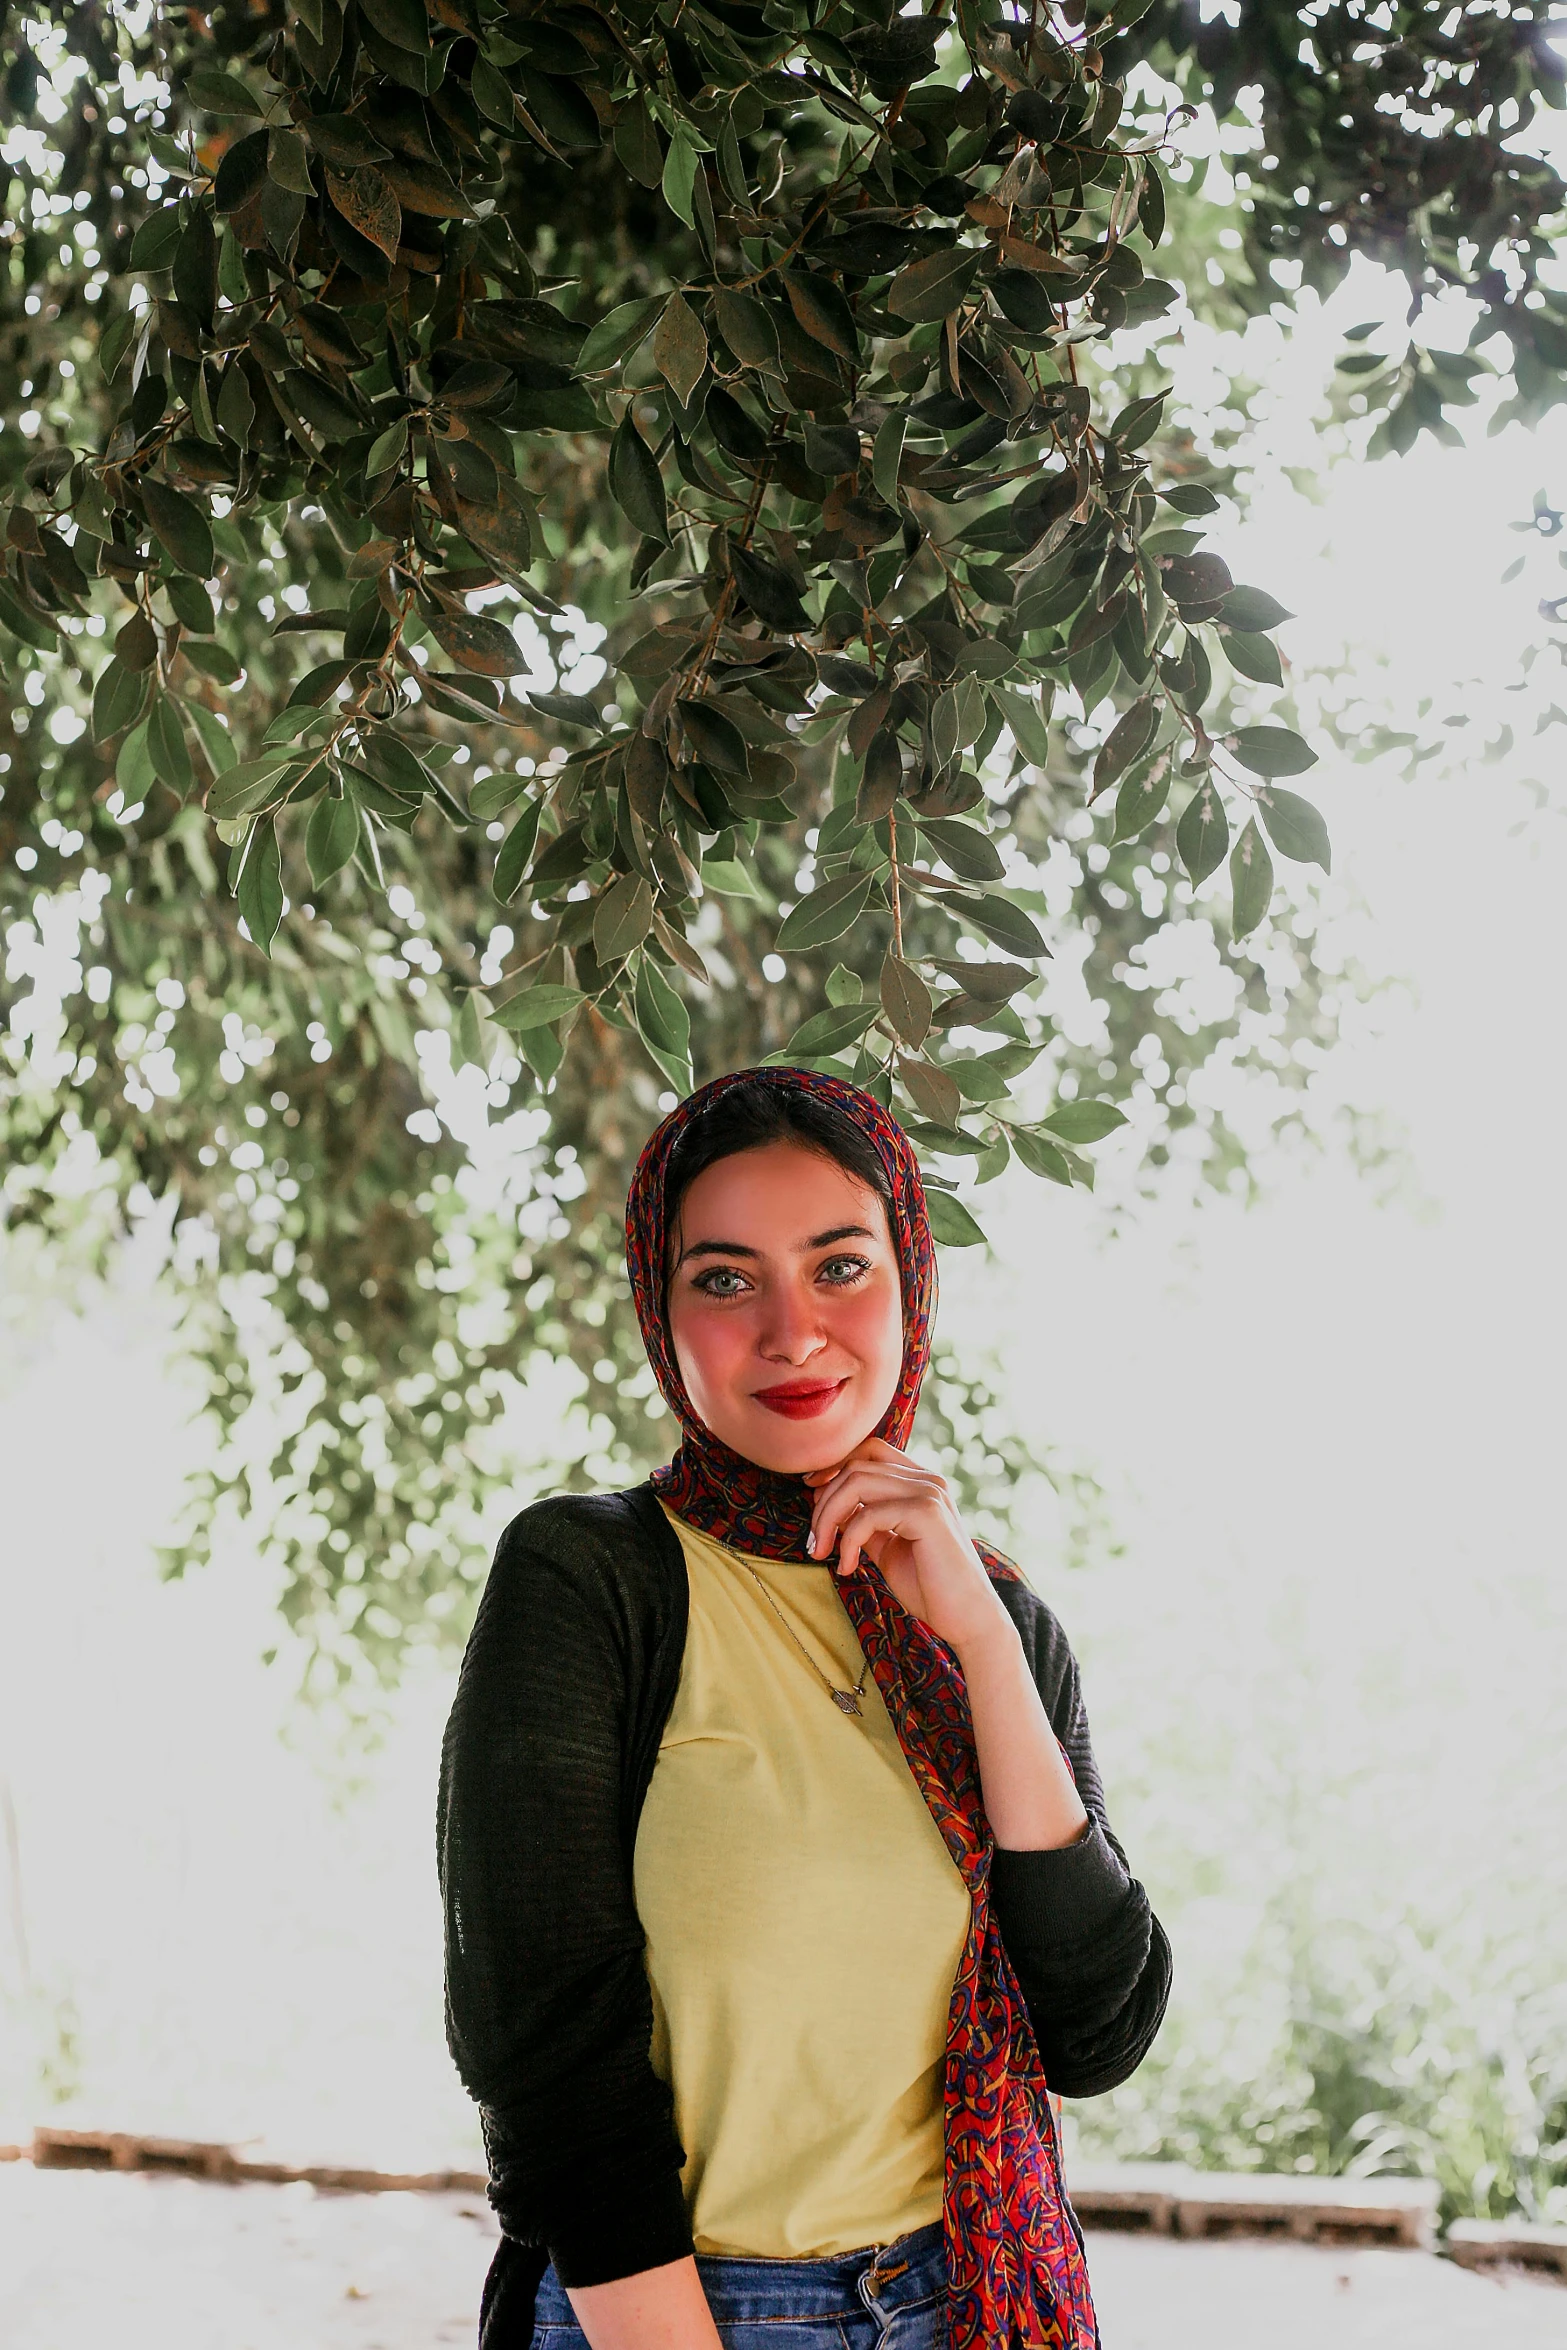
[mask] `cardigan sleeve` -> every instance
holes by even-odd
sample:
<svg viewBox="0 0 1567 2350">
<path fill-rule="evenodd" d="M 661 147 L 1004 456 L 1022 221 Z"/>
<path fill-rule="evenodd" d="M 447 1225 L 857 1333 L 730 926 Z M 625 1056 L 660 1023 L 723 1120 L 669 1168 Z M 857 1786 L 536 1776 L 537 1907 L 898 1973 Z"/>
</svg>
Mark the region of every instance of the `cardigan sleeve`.
<svg viewBox="0 0 1567 2350">
<path fill-rule="evenodd" d="M 481 2111 L 494 2202 L 506 2238 L 546 2250 L 567 2284 L 595 2284 L 680 2258 L 692 2250 L 670 2092 L 650 2065 L 651 2000 L 632 1888 L 627 1752 L 638 1695 L 658 1673 L 657 1634 L 605 1560 L 603 1535 L 561 1501 L 528 1509 L 504 1534 L 475 1622 L 443 1745 L 438 1854 L 445 1916 L 447 2037 L 458 2071 Z"/>
<path fill-rule="evenodd" d="M 996 1588 L 1016 1624 L 1047 1713 L 1070 1761 L 1090 1825 L 1080 1842 L 1058 1850 L 995 1850 L 990 1887 L 1001 1934 L 1034 2025 L 1047 2081 L 1056 2094 L 1078 2097 L 1103 2093 L 1130 2077 L 1151 2046 L 1167 2008 L 1172 1972 L 1168 1940 L 1109 1823 L 1099 1772 L 1094 1758 L 1076 1661 L 1057 1618 L 1024 1583 L 997 1582 Z"/>
</svg>

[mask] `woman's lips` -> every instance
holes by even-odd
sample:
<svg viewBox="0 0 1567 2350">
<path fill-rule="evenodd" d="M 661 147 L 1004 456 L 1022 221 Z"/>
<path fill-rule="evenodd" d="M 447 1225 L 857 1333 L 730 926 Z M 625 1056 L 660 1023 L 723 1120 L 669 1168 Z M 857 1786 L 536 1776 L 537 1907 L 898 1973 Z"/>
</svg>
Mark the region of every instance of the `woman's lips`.
<svg viewBox="0 0 1567 2350">
<path fill-rule="evenodd" d="M 839 1380 L 783 1383 L 755 1392 L 755 1400 L 779 1415 L 793 1419 L 808 1419 L 819 1415 L 831 1406 L 848 1383 L 847 1377 Z"/>
</svg>

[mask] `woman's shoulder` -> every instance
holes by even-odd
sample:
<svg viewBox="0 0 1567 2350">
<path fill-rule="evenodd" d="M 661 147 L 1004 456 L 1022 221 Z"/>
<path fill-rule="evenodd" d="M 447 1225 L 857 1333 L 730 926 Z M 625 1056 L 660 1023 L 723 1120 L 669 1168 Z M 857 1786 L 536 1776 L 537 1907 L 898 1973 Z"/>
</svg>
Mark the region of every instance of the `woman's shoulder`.
<svg viewBox="0 0 1567 2350">
<path fill-rule="evenodd" d="M 540 1496 L 523 1507 L 504 1527 L 497 1546 L 497 1557 L 622 1559 L 667 1549 L 668 1523 L 649 1482 L 632 1487 L 608 1491 L 563 1491 Z"/>
<path fill-rule="evenodd" d="M 685 1582 L 681 1554 L 649 1484 L 622 1492 L 563 1492 L 537 1498 L 517 1513 L 501 1533 L 469 1638 L 465 1675 L 476 1680 L 489 1671 L 511 1672 L 520 1658 L 555 1668 L 564 1656 L 658 1657 L 684 1634 Z"/>
<path fill-rule="evenodd" d="M 602 1593 L 606 1601 L 638 1591 L 655 1594 L 681 1569 L 679 1546 L 649 1483 L 606 1492 L 566 1491 L 535 1498 L 508 1522 L 497 1543 L 490 1581 L 511 1584 L 564 1580 Z"/>
</svg>

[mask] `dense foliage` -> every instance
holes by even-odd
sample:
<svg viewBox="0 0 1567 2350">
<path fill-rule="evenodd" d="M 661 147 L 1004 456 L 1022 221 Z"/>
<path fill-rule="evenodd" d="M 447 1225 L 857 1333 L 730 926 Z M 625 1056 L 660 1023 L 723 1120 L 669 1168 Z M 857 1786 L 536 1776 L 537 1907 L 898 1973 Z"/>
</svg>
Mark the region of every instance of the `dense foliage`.
<svg viewBox="0 0 1567 2350">
<path fill-rule="evenodd" d="M 317 0 L 178 19 L 80 6 L 11 16 L 5 34 L 8 200 L 0 346 L 7 670 L 22 687 L 1 719 L 0 877 L 15 1005 L 0 1089 L 9 1220 L 106 1230 L 113 1201 L 172 1203 L 233 1481 L 258 1387 L 287 1440 L 246 1474 L 289 1575 L 289 1611 L 336 1653 L 393 1661 L 411 1629 L 460 1613 L 476 1506 L 517 1457 L 497 1427 L 534 1366 L 568 1359 L 594 1412 L 571 1474 L 597 1477 L 659 1445 L 615 1258 L 628 1160 L 670 1089 L 767 1052 L 848 1068 L 898 1106 L 928 1158 L 943 1239 L 977 1238 L 966 1175 L 1089 1180 L 1085 1148 L 1133 1115 L 1153 1168 L 1193 1135 L 1221 1174 L 1237 1151 L 1200 1073 L 1251 1060 L 1295 1086 L 1334 1030 L 1334 993 L 1309 966 L 1309 917 L 1269 924 L 1274 855 L 1326 865 L 1321 819 L 1288 783 L 1312 753 L 1270 710 L 1282 610 L 1202 543 L 1216 499 L 1138 338 L 1178 297 L 1155 275 L 1175 148 L 1148 67 L 1243 111 L 1264 90 L 1269 140 L 1324 221 L 1312 270 L 1388 244 L 1389 201 L 1347 200 L 1327 103 L 1388 144 L 1436 128 L 1430 151 L 1490 159 L 1405 204 L 1406 260 L 1440 274 L 1451 245 L 1478 316 L 1544 317 L 1533 280 L 1554 183 L 1502 153 L 1494 110 L 1526 81 L 1554 90 L 1526 17 L 1459 19 L 1490 61 L 1450 123 L 1451 74 L 1404 65 L 1402 112 L 1369 98 L 1348 15 L 1310 88 L 1244 20 L 1239 80 L 1204 29 L 1061 12 L 896 16 L 873 5 L 499 6 L 497 0 Z M 485 1170 L 427 1103 L 455 1065 L 472 1121 L 507 1120 Z M 1260 194 L 1245 219 L 1258 256 L 1282 250 Z"/>
<path fill-rule="evenodd" d="M 1448 409 L 1474 403 L 1476 379 L 1495 367 L 1513 387 L 1494 421 L 1533 420 L 1567 395 L 1567 290 L 1552 280 L 1566 190 L 1556 169 L 1528 150 L 1537 108 L 1564 104 L 1564 59 L 1552 36 L 1560 24 L 1547 0 L 1447 7 L 1420 0 L 1344 0 L 1301 8 L 1253 0 L 1211 14 L 1186 0 L 1155 0 L 1127 38 L 1185 96 L 1247 123 L 1256 134 L 1235 161 L 1236 219 L 1253 273 L 1236 287 L 1243 300 L 1266 306 L 1280 286 L 1332 289 L 1361 252 L 1401 272 L 1410 287 L 1410 346 L 1393 357 L 1367 349 L 1347 353 L 1340 366 L 1381 420 L 1370 453 L 1406 450 L 1423 431 L 1455 441 Z M 1454 351 L 1441 319 L 1445 296 L 1457 296 L 1469 315 L 1468 350 Z"/>
</svg>

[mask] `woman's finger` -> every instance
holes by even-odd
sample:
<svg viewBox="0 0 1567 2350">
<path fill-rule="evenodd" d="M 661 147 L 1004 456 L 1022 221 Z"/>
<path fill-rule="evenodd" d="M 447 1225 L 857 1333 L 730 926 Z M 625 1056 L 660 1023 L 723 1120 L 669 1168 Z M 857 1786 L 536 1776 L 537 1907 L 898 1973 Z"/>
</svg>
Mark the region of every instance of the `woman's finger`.
<svg viewBox="0 0 1567 2350">
<path fill-rule="evenodd" d="M 842 1522 L 851 1510 L 875 1496 L 898 1490 L 885 1472 L 856 1462 L 840 1473 L 818 1493 L 813 1513 L 813 1549 L 817 1555 L 825 1555 Z"/>
<path fill-rule="evenodd" d="M 905 1513 L 939 1503 L 940 1495 L 929 1480 L 917 1474 L 904 1479 L 883 1470 L 855 1465 L 818 1495 L 812 1523 L 811 1554 L 820 1558 L 828 1555 L 847 1518 L 857 1509 L 873 1504 L 890 1504 Z"/>
<path fill-rule="evenodd" d="M 896 1506 L 884 1503 L 881 1507 L 871 1504 L 860 1505 L 851 1513 L 839 1538 L 839 1553 L 833 1567 L 840 1578 L 858 1571 L 868 1542 L 878 1535 L 896 1536 L 908 1532 L 899 1522 L 901 1514 Z"/>
</svg>

